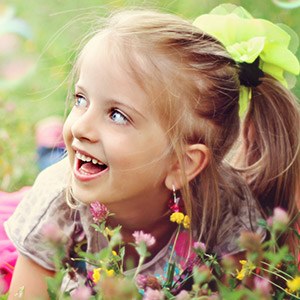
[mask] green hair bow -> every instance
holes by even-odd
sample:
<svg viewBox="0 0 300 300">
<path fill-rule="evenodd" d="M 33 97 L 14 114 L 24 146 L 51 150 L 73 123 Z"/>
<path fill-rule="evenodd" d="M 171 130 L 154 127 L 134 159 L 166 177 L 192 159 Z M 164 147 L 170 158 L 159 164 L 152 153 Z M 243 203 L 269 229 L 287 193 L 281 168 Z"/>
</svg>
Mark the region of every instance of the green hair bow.
<svg viewBox="0 0 300 300">
<path fill-rule="evenodd" d="M 215 8 L 208 14 L 201 15 L 194 21 L 194 25 L 219 40 L 225 47 L 234 60 L 238 63 L 245 63 L 252 64 L 259 56 L 259 69 L 275 78 L 286 87 L 291 86 L 286 77 L 286 73 L 298 76 L 300 69 L 299 61 L 292 51 L 295 51 L 298 45 L 294 45 L 294 49 L 291 49 L 291 36 L 297 39 L 297 35 L 289 28 L 285 25 L 285 30 L 269 21 L 262 19 L 254 19 L 244 8 L 229 4 L 224 4 Z M 251 97 L 251 89 L 242 85 L 240 93 L 240 114 L 244 113 L 248 105 L 248 101 Z"/>
</svg>

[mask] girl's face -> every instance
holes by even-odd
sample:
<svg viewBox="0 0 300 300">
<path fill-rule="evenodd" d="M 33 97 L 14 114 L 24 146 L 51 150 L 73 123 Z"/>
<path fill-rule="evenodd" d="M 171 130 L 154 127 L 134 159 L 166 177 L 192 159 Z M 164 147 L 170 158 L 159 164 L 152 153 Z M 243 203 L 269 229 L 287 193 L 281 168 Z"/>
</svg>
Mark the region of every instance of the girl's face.
<svg viewBox="0 0 300 300">
<path fill-rule="evenodd" d="M 72 169 L 72 188 L 75 198 L 87 203 L 99 201 L 112 208 L 115 203 L 125 203 L 131 207 L 142 206 L 145 210 L 145 203 L 148 207 L 157 203 L 166 203 L 171 192 L 165 187 L 165 179 L 170 168 L 170 154 L 168 154 L 168 141 L 146 94 L 133 78 L 126 71 L 126 65 L 108 53 L 114 48 L 106 41 L 94 41 L 88 46 L 81 61 L 79 78 L 76 84 L 74 106 L 64 126 L 64 136 Z"/>
</svg>

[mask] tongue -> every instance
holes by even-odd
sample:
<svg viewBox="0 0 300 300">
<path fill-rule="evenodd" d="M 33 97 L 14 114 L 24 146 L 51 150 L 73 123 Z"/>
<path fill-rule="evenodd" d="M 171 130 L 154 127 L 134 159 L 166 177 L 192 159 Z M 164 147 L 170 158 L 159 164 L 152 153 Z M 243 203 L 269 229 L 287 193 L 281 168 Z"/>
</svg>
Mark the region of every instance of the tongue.
<svg viewBox="0 0 300 300">
<path fill-rule="evenodd" d="M 101 166 L 97 164 L 93 164 L 92 162 L 86 162 L 88 163 L 84 163 L 80 168 L 80 170 L 84 171 L 85 173 L 94 174 L 95 174 L 102 171 L 104 168 L 104 166 Z"/>
</svg>

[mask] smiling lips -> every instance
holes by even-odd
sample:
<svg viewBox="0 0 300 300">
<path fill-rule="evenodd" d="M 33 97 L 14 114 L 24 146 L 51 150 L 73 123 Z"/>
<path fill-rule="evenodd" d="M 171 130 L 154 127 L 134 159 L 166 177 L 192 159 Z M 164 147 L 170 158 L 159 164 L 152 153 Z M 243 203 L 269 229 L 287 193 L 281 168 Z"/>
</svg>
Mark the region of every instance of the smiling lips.
<svg viewBox="0 0 300 300">
<path fill-rule="evenodd" d="M 108 169 L 108 166 L 100 162 L 96 159 L 85 155 L 80 153 L 77 151 L 75 155 L 76 157 L 76 161 L 75 165 L 74 172 L 75 177 L 81 181 L 88 181 L 93 179 L 99 176 L 105 171 Z"/>
</svg>

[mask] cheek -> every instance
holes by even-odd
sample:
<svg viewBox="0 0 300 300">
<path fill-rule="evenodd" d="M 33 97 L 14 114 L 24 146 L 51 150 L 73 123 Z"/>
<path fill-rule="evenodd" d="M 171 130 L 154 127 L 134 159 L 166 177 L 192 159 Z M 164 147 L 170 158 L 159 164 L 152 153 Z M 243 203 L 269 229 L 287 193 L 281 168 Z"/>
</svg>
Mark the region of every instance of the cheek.
<svg viewBox="0 0 300 300">
<path fill-rule="evenodd" d="M 116 167 L 121 169 L 124 171 L 126 170 L 131 171 L 133 170 L 137 173 L 153 172 L 155 170 L 160 167 L 163 167 L 164 163 L 163 163 L 166 158 L 165 153 L 166 153 L 166 149 L 164 144 L 155 142 L 150 143 L 146 140 L 145 143 L 140 143 L 140 141 L 135 143 L 131 141 L 123 141 L 125 142 L 110 144 L 118 152 L 114 151 L 107 151 L 108 155 L 114 153 L 118 154 L 111 156 L 111 162 L 113 162 Z"/>
<path fill-rule="evenodd" d="M 65 143 L 67 147 L 69 146 L 71 142 L 73 137 L 72 135 L 71 126 L 72 122 L 71 119 L 71 115 L 69 115 L 64 124 L 63 129 L 63 136 Z"/>
</svg>

